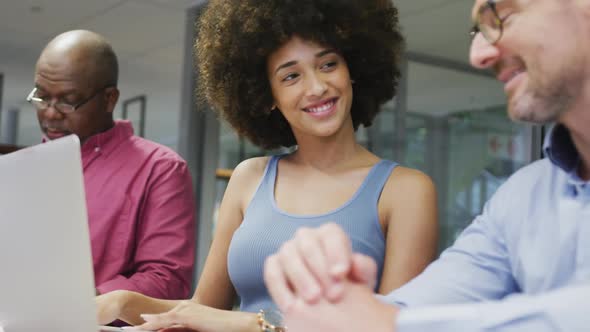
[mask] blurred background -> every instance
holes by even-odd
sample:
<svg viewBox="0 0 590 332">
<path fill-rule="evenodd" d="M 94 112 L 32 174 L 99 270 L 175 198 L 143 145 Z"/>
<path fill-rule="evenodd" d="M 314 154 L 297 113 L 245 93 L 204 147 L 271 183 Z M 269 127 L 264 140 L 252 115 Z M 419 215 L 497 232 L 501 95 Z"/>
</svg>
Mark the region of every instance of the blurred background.
<svg viewBox="0 0 590 332">
<path fill-rule="evenodd" d="M 193 71 L 192 49 L 194 37 L 194 19 L 207 1 L 181 0 L 1 0 L 0 5 L 0 153 L 39 143 L 41 138 L 34 109 L 24 100 L 33 86 L 34 63 L 44 45 L 57 34 L 68 30 L 82 28 L 100 33 L 110 41 L 119 57 L 121 97 L 115 115 L 133 121 L 136 133 L 176 150 L 189 161 L 197 194 L 198 220 L 198 274 L 201 269 L 209 247 L 217 210 L 231 171 L 240 161 L 250 157 L 268 154 L 277 151 L 264 151 L 241 139 L 194 98 L 194 82 L 198 80 Z M 503 89 L 490 73 L 473 70 L 468 63 L 470 16 L 473 0 L 395 0 L 407 42 L 402 81 L 398 96 L 384 106 L 373 126 L 358 129 L 359 141 L 380 156 L 423 171 L 434 179 L 438 189 L 441 233 L 440 250 L 446 248 L 479 211 L 498 186 L 520 167 L 540 157 L 543 128 L 513 124 L 507 119 Z"/>
</svg>

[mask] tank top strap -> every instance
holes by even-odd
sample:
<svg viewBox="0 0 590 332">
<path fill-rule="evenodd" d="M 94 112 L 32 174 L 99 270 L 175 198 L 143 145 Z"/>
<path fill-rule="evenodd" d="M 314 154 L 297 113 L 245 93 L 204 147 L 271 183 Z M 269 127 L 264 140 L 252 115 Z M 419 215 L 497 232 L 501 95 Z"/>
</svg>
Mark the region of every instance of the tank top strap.
<svg viewBox="0 0 590 332">
<path fill-rule="evenodd" d="M 276 180 L 277 171 L 278 165 L 278 161 L 285 155 L 274 155 L 270 158 L 264 173 L 263 179 L 261 183 L 261 191 L 265 191 L 265 199 L 266 197 L 266 193 L 273 193 Z"/>
<path fill-rule="evenodd" d="M 380 196 L 385 184 L 394 168 L 399 164 L 393 161 L 385 160 L 381 160 L 374 166 L 367 176 L 364 187 L 358 196 L 365 196 L 364 200 L 368 200 L 372 202 L 377 202 Z"/>
<path fill-rule="evenodd" d="M 246 210 L 246 215 L 250 210 L 265 209 L 270 209 L 272 206 L 269 196 L 272 200 L 272 194 L 274 190 L 274 186 L 277 172 L 277 168 L 278 160 L 285 155 L 272 155 L 269 159 L 265 168 L 264 172 L 252 199 Z"/>
</svg>

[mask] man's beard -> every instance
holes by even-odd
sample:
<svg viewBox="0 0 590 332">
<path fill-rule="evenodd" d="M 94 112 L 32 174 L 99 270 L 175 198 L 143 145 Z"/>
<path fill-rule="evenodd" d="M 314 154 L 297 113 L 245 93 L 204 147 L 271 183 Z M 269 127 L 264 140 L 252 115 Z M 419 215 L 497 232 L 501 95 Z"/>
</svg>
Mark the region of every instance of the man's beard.
<svg viewBox="0 0 590 332">
<path fill-rule="evenodd" d="M 513 108 L 509 113 L 511 118 L 516 121 L 540 124 L 555 122 L 565 113 L 570 110 L 579 92 L 580 81 L 578 79 L 578 74 L 568 75 L 564 73 L 557 79 L 551 80 L 549 84 L 545 86 L 530 87 L 514 104 L 509 107 Z"/>
</svg>

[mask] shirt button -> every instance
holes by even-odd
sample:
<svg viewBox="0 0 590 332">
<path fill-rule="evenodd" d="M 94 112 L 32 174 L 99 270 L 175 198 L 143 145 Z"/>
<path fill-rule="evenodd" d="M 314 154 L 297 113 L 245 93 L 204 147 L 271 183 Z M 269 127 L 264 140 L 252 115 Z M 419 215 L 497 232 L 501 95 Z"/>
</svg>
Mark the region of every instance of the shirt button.
<svg viewBox="0 0 590 332">
<path fill-rule="evenodd" d="M 97 152 L 99 152 L 100 151 L 100 147 L 95 147 L 94 151 Z"/>
</svg>

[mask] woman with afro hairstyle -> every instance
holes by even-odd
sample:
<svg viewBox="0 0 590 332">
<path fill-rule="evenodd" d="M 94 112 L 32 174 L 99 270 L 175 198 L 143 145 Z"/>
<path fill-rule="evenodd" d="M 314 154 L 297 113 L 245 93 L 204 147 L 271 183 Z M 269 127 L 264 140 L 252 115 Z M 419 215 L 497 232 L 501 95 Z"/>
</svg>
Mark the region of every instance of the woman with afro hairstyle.
<svg viewBox="0 0 590 332">
<path fill-rule="evenodd" d="M 202 332 L 261 331 L 270 311 L 276 308 L 264 284 L 263 271 L 265 258 L 280 250 L 282 244 L 295 236 L 306 238 L 308 228 L 331 222 L 340 225 L 352 240 L 352 250 L 369 256 L 377 262 L 380 278 L 374 291 L 386 294 L 419 274 L 435 256 L 437 233 L 436 193 L 430 178 L 419 172 L 379 158 L 356 142 L 355 131 L 360 125 L 369 126 L 384 103 L 395 96 L 399 75 L 399 58 L 403 51 L 403 39 L 399 31 L 397 10 L 389 0 L 211 0 L 199 21 L 199 33 L 195 46 L 199 70 L 199 93 L 238 133 L 262 148 L 296 147 L 291 154 L 245 160 L 237 166 L 230 180 L 221 205 L 215 234 L 205 266 L 193 298 L 186 301 L 164 301 L 125 291 L 99 298 L 99 321 L 104 324 L 118 318 L 147 330 L 154 330 L 179 325 Z M 237 295 L 240 299 L 240 311 L 231 311 Z M 316 291 L 305 295 L 312 298 L 321 296 Z M 258 310 L 265 310 L 265 315 L 257 315 Z"/>
</svg>

